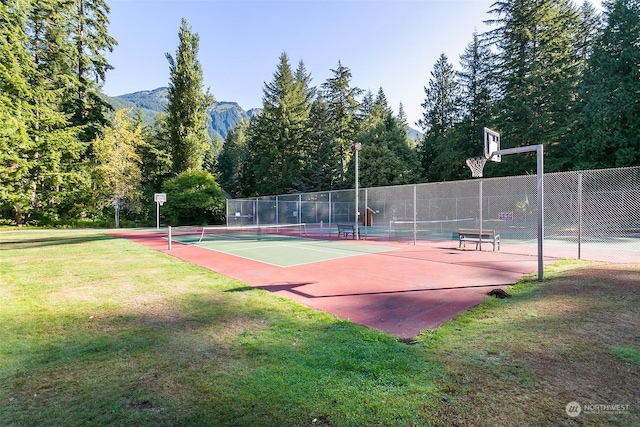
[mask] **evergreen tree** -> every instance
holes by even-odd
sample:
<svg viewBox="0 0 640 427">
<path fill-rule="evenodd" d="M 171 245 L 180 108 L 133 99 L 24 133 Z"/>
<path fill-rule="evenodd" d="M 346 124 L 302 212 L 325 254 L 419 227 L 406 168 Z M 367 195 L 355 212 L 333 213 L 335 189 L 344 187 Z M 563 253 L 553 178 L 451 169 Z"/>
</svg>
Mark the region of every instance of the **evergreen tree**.
<svg viewBox="0 0 640 427">
<path fill-rule="evenodd" d="M 250 128 L 248 135 L 249 157 L 242 170 L 242 190 L 244 194 L 250 193 L 264 195 L 300 191 L 304 191 L 305 164 L 309 142 L 309 119 L 313 92 L 309 85 L 310 78 L 301 61 L 295 74 L 292 72 L 287 53 L 282 53 L 272 82 L 264 85 L 263 111 Z"/>
<path fill-rule="evenodd" d="M 240 120 L 234 128 L 230 129 L 225 140 L 217 162 L 217 166 L 219 173 L 219 182 L 221 187 L 233 196 L 236 197 L 241 195 L 241 189 L 240 174 L 243 166 L 248 156 L 247 145 L 247 133 L 249 125 L 249 120 Z"/>
<path fill-rule="evenodd" d="M 578 60 L 579 64 L 580 74 L 582 76 L 587 67 L 591 56 L 603 27 L 602 22 L 602 18 L 593 5 L 587 0 L 585 0 L 579 10 L 579 21 L 578 30 L 576 38 L 576 47 Z"/>
<path fill-rule="evenodd" d="M 110 105 L 104 100 L 100 93 L 100 86 L 105 80 L 106 72 L 113 68 L 102 54 L 106 51 L 111 52 L 117 43 L 115 39 L 108 34 L 107 27 L 109 23 L 108 16 L 110 9 L 105 0 L 75 0 L 71 2 L 66 2 L 55 1 L 54 8 L 69 7 L 67 15 L 70 19 L 67 37 L 71 35 L 74 49 L 72 55 L 76 82 L 73 89 L 68 95 L 66 110 L 71 115 L 71 119 L 74 124 L 84 127 L 81 137 L 84 141 L 92 141 L 104 126 L 109 124 L 104 112 L 111 109 Z"/>
<path fill-rule="evenodd" d="M 364 95 L 362 100 L 360 104 L 360 114 L 361 112 L 360 119 L 367 125 L 372 125 L 373 115 L 372 115 L 374 103 L 374 97 L 372 92 L 369 89 Z"/>
<path fill-rule="evenodd" d="M 374 102 L 372 106 L 371 113 L 374 122 L 386 119 L 388 115 L 393 114 L 393 110 L 389 107 L 387 98 L 384 92 L 382 87 L 380 87 Z"/>
<path fill-rule="evenodd" d="M 313 102 L 310 114 L 311 131 L 310 136 L 309 182 L 308 187 L 310 191 L 316 191 L 331 190 L 336 188 L 338 179 L 337 168 L 339 162 L 333 138 L 333 129 L 328 104 L 320 93 Z"/>
<path fill-rule="evenodd" d="M 142 184 L 145 200 L 149 200 L 154 193 L 161 192 L 163 183 L 172 176 L 172 166 L 171 147 L 169 142 L 166 117 L 166 114 L 162 113 L 156 120 L 152 127 L 147 127 L 143 128 L 142 135 L 144 143 L 140 145 L 138 150 L 141 160 Z"/>
<path fill-rule="evenodd" d="M 495 69 L 495 59 L 488 46 L 482 42 L 478 34 L 474 32 L 472 41 L 465 50 L 460 59 L 461 70 L 458 74 L 458 80 L 460 87 L 462 119 L 457 127 L 462 138 L 461 145 L 461 151 L 464 157 L 461 161 L 467 158 L 481 156 L 483 152 L 483 127 L 494 127 L 495 102 L 498 96 L 496 84 Z"/>
<path fill-rule="evenodd" d="M 456 74 L 446 55 L 443 52 L 434 66 L 429 83 L 429 87 L 424 87 L 425 95 L 425 101 L 420 105 L 424 108 L 423 117 L 416 123 L 425 133 L 436 134 L 442 134 L 453 126 L 458 120 L 460 111 L 459 102 L 459 86 L 457 81 Z"/>
<path fill-rule="evenodd" d="M 214 132 L 213 140 L 212 143 L 208 145 L 204 156 L 202 168 L 207 171 L 211 173 L 214 177 L 218 178 L 219 174 L 218 169 L 218 158 L 222 150 L 223 145 L 224 141 L 218 132 Z"/>
<path fill-rule="evenodd" d="M 417 124 L 422 128 L 425 133 L 418 151 L 422 169 L 422 176 L 429 181 L 440 181 L 448 178 L 455 165 L 459 164 L 464 157 L 456 145 L 456 140 L 451 137 L 453 128 L 459 119 L 460 113 L 459 101 L 460 103 L 459 87 L 456 74 L 446 55 L 441 54 L 432 71 L 429 86 L 424 88 L 426 96 L 425 100 L 421 105 L 425 110 L 422 117 Z"/>
<path fill-rule="evenodd" d="M 0 2 L 0 216 L 13 219 L 21 225 L 30 208 L 31 190 L 30 165 L 33 160 L 34 144 L 26 132 L 33 113 L 26 101 L 30 96 L 29 75 L 32 71 L 30 60 L 25 48 L 26 36 L 24 32 L 25 20 L 25 10 L 19 1 Z"/>
<path fill-rule="evenodd" d="M 621 166 L 640 165 L 640 0 L 616 0 L 604 3 L 605 27 L 595 46 L 579 92 L 580 94 L 578 102 L 579 116 L 576 128 L 576 155 L 578 168 L 620 167 Z"/>
<path fill-rule="evenodd" d="M 416 153 L 409 145 L 407 132 L 391 113 L 387 113 L 386 117 L 377 121 L 374 125 L 364 130 L 358 134 L 356 141 L 361 143 L 361 150 L 359 154 L 359 182 L 364 187 L 370 187 L 409 184 L 418 182 L 420 165 Z M 347 182 L 353 183 L 355 178 L 355 166 L 352 158 L 348 165 Z"/>
<path fill-rule="evenodd" d="M 409 126 L 408 125 L 408 120 L 405 112 L 404 107 L 402 102 L 400 102 L 399 106 L 397 119 L 400 125 L 408 131 Z"/>
<path fill-rule="evenodd" d="M 43 0 L 33 4 L 28 13 L 26 24 L 27 44 L 33 68 L 29 78 L 29 84 L 31 88 L 29 102 L 33 112 L 33 119 L 29 126 L 28 133 L 33 143 L 32 161 L 30 170 L 32 219 L 47 223 L 66 218 L 77 218 L 90 207 L 87 203 L 91 182 L 88 164 L 86 160 L 88 144 L 78 140 L 82 128 L 70 122 L 70 115 L 65 112 L 64 105 L 65 91 L 77 83 L 71 67 L 68 20 L 56 1 L 50 0 Z"/>
<path fill-rule="evenodd" d="M 344 175 L 347 162 L 351 156 L 349 147 L 353 142 L 359 127 L 359 122 L 357 114 L 360 108 L 357 98 L 362 94 L 362 90 L 356 87 L 350 87 L 350 81 L 352 76 L 349 68 L 343 66 L 339 60 L 337 69 L 332 69 L 333 77 L 329 78 L 322 86 L 323 95 L 327 102 L 333 129 L 332 135 L 334 140 L 336 153 L 340 163 L 337 168 L 338 174 L 338 185 L 345 185 L 345 180 Z"/>
<path fill-rule="evenodd" d="M 213 104 L 214 100 L 209 91 L 203 92 L 203 74 L 201 64 L 197 58 L 199 47 L 199 37 L 197 33 L 193 33 L 185 18 L 183 17 L 179 34 L 179 44 L 175 59 L 167 52 L 166 57 L 170 65 L 170 80 L 168 94 L 167 117 L 167 128 L 171 149 L 174 175 L 190 169 L 200 169 L 203 165 L 205 154 L 211 144 L 207 129 L 209 117 L 205 111 Z"/>
<path fill-rule="evenodd" d="M 502 97 L 497 129 L 502 135 L 502 148 L 545 144 L 547 156 L 546 169 L 550 171 L 566 168 L 570 160 L 567 139 L 571 120 L 570 113 L 576 90 L 579 74 L 576 40 L 579 24 L 578 13 L 570 0 L 508 0 L 495 2 L 491 13 L 498 17 L 491 22 L 499 27 L 488 34 L 494 42 L 499 55 L 500 90 Z M 518 174 L 535 171 L 535 155 L 517 155 L 504 158 L 499 173 Z"/>
</svg>

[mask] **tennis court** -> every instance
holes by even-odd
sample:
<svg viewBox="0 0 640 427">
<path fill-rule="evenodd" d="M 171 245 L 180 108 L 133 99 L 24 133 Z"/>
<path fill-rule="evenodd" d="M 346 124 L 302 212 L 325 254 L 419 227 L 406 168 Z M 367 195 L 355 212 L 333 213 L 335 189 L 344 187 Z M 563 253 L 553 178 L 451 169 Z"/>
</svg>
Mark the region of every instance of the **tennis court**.
<svg viewBox="0 0 640 427">
<path fill-rule="evenodd" d="M 318 242 L 320 247 L 331 248 L 332 256 L 328 260 L 318 256 L 314 262 L 298 263 L 286 267 L 266 262 L 235 253 L 206 247 L 209 243 L 222 249 L 227 244 L 237 247 L 262 246 L 261 255 L 274 251 L 274 241 L 266 239 L 229 242 L 223 238 L 217 243 L 203 241 L 199 244 L 201 230 L 191 232 L 184 244 L 174 239 L 172 250 L 167 247 L 167 229 L 161 231 L 149 230 L 136 230 L 117 232 L 112 235 L 129 239 L 185 261 L 233 278 L 253 287 L 276 293 L 311 307 L 366 326 L 382 330 L 402 338 L 412 338 L 425 330 L 434 328 L 484 300 L 490 290 L 515 283 L 523 277 L 537 272 L 537 257 L 513 253 L 507 244 L 500 252 L 457 250 L 457 241 L 449 240 L 422 242 L 394 242 L 373 239 L 357 240 L 338 238 L 336 233 L 328 234 L 324 229 L 326 242 Z M 288 254 L 299 262 L 303 258 L 297 253 L 301 251 L 303 237 L 296 236 L 290 241 L 296 245 Z M 248 291 L 247 286 L 241 284 L 236 291 Z M 340 254 L 338 248 L 349 253 Z"/>
<path fill-rule="evenodd" d="M 306 224 L 293 224 L 289 225 L 250 227 L 207 227 L 178 230 L 172 234 L 172 240 L 183 244 L 196 245 L 203 248 L 279 267 L 289 267 L 343 258 L 395 250 L 393 247 L 368 245 L 345 241 L 330 240 L 331 230 L 325 230 L 324 235 L 325 239 L 321 239 L 317 229 L 307 229 Z M 315 231 L 316 238 L 311 238 L 311 232 Z"/>
</svg>

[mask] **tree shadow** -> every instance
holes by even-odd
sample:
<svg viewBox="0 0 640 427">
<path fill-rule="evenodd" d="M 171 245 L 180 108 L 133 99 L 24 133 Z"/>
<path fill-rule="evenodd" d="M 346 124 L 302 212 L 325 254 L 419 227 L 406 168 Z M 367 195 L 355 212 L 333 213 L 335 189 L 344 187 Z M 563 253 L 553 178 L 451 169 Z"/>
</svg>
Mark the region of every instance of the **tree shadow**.
<svg viewBox="0 0 640 427">
<path fill-rule="evenodd" d="M 62 235 L 54 237 L 48 237 L 23 240 L 14 239 L 1 241 L 0 251 L 23 249 L 30 249 L 40 247 L 45 247 L 63 245 L 81 244 L 95 241 L 112 240 L 117 239 L 115 237 L 99 233 L 83 236 L 66 237 Z"/>
</svg>

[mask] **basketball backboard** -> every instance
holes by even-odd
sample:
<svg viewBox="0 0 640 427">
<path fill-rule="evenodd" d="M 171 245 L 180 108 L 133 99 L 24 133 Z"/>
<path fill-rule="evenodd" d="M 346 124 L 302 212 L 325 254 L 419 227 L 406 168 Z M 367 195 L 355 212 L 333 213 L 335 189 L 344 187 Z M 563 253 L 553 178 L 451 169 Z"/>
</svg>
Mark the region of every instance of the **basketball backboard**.
<svg viewBox="0 0 640 427">
<path fill-rule="evenodd" d="M 501 155 L 495 155 L 491 156 L 491 154 L 501 149 L 500 138 L 500 134 L 497 132 L 492 130 L 485 127 L 484 130 L 484 154 L 486 158 L 490 161 L 499 162 L 501 161 Z"/>
</svg>

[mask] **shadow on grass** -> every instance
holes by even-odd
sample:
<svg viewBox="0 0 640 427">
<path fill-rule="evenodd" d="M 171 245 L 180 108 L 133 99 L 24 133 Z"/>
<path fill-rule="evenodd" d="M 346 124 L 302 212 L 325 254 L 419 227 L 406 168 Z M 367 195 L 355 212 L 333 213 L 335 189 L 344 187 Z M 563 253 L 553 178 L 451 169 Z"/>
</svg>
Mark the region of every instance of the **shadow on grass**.
<svg viewBox="0 0 640 427">
<path fill-rule="evenodd" d="M 241 289 L 257 292 L 198 293 L 182 295 L 170 301 L 171 310 L 126 310 L 102 316 L 99 312 L 90 322 L 82 315 L 66 317 L 63 327 L 55 322 L 39 336 L 20 336 L 19 331 L 43 329 L 38 318 L 20 319 L 16 332 L 5 331 L 19 346 L 8 355 L 6 364 L 0 369 L 1 392 L 0 424 L 55 425 L 292 425 L 307 425 L 319 419 L 340 425 L 362 425 L 374 418 L 378 425 L 424 425 L 430 415 L 419 410 L 436 395 L 434 383 L 439 370 L 427 362 L 417 347 L 408 348 L 389 335 L 310 310 L 286 299 L 270 296 L 267 292 L 249 287 Z"/>
<path fill-rule="evenodd" d="M 5 250 L 31 249 L 39 247 L 45 247 L 63 245 L 79 244 L 97 241 L 108 240 L 113 240 L 115 237 L 110 236 L 96 232 L 97 233 L 84 236 L 64 236 L 62 233 L 60 236 L 39 238 L 24 240 L 12 239 L 14 240 L 3 240 L 0 247 L 0 251 Z"/>
</svg>

